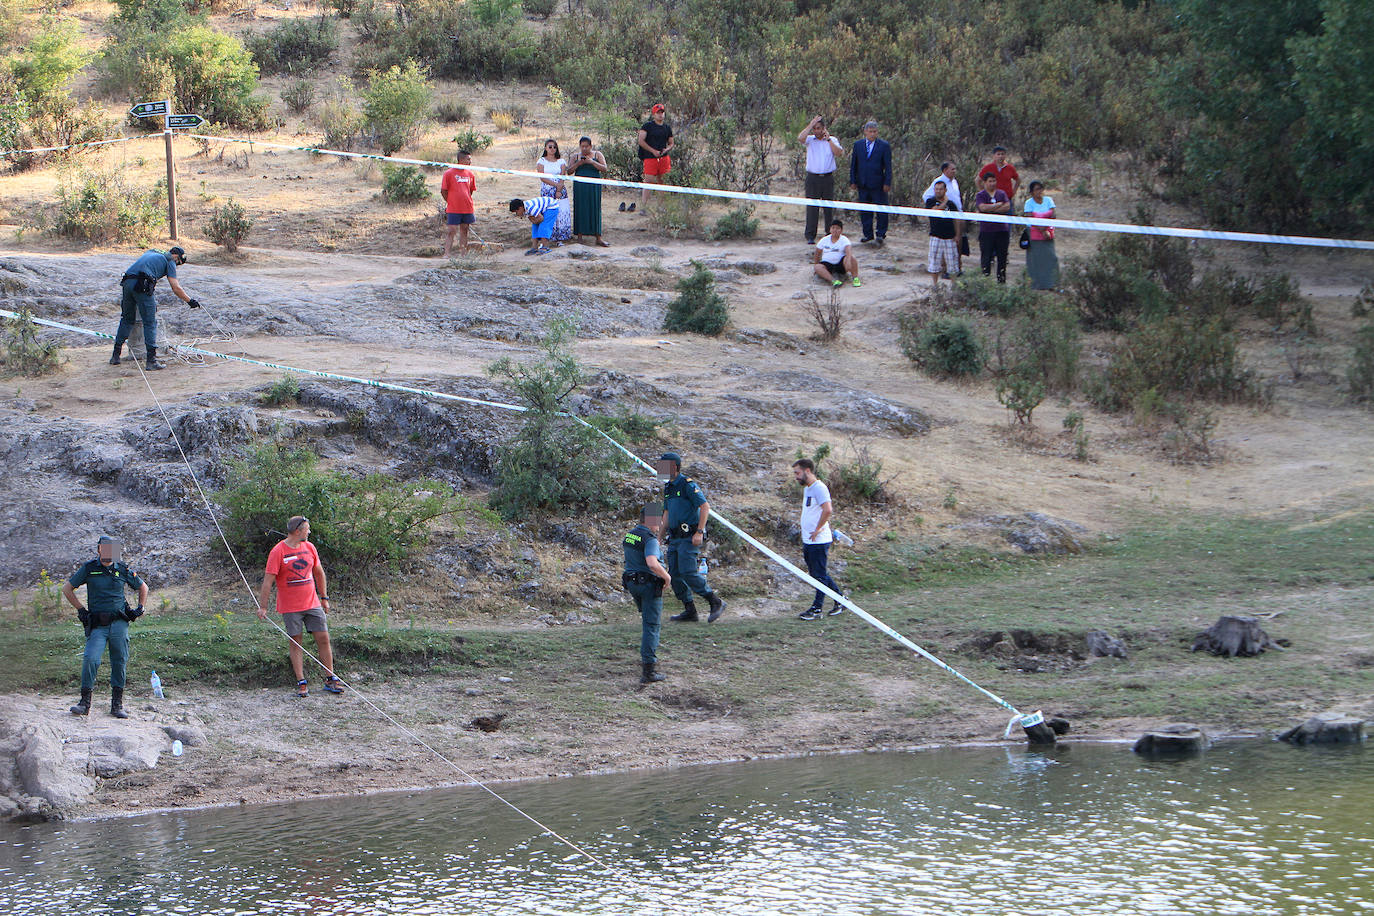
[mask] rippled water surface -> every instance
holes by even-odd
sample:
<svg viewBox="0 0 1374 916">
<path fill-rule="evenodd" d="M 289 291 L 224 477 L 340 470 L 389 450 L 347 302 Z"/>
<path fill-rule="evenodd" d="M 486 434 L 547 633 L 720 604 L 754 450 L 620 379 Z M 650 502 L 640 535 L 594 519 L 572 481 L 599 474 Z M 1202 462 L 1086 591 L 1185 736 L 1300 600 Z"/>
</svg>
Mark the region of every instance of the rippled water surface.
<svg viewBox="0 0 1374 916">
<path fill-rule="evenodd" d="M 612 865 L 611 874 L 574 855 L 482 792 L 473 789 L 136 817 L 114 821 L 0 828 L 0 914 L 245 913 L 556 914 L 722 913 L 737 914 L 1097 913 L 1318 914 L 1374 913 L 1374 753 L 1370 749 L 1304 750 L 1257 743 L 1220 744 L 1200 759 L 1145 762 L 1120 745 L 1064 747 L 1043 754 L 1021 749 L 987 748 L 778 761 L 502 786 L 503 794 Z"/>
</svg>

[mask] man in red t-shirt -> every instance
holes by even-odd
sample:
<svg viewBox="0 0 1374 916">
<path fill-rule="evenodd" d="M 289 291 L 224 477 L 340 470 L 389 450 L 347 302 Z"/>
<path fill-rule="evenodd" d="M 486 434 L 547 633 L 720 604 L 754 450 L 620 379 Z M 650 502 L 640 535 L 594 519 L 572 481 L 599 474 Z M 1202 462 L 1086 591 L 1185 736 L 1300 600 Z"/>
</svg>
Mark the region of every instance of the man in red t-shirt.
<svg viewBox="0 0 1374 916">
<path fill-rule="evenodd" d="M 984 166 L 979 173 L 979 184 L 981 188 L 983 178 L 990 173 L 995 175 L 997 179 L 996 189 L 1005 193 L 1010 201 L 1014 203 L 1017 191 L 1020 185 L 1019 174 L 1014 166 L 1007 162 L 1006 151 L 1004 147 L 998 146 L 993 149 L 993 161 Z"/>
<path fill-rule="evenodd" d="M 310 631 L 315 639 L 318 657 L 327 674 L 323 688 L 330 693 L 342 693 L 344 684 L 333 672 L 332 649 L 326 623 L 329 600 L 323 593 L 326 589 L 326 577 L 315 547 L 308 540 L 310 528 L 308 519 L 302 516 L 294 516 L 287 521 L 287 537 L 270 551 L 260 592 L 257 614 L 260 620 L 266 620 L 272 585 L 277 587 L 277 611 L 281 616 L 283 626 L 291 641 L 289 652 L 291 665 L 297 678 L 297 696 L 308 697 L 308 682 L 304 675 L 301 639 L 304 632 Z"/>
<path fill-rule="evenodd" d="M 473 196 L 475 189 L 475 177 L 472 172 L 462 167 L 470 164 L 470 152 L 461 149 L 456 156 L 459 166 L 445 171 L 442 176 L 440 191 L 446 203 L 446 217 L 447 229 L 443 256 L 447 258 L 451 253 L 456 232 L 459 236 L 459 252 L 466 252 L 469 247 L 468 237 L 470 224 L 475 223 Z"/>
</svg>

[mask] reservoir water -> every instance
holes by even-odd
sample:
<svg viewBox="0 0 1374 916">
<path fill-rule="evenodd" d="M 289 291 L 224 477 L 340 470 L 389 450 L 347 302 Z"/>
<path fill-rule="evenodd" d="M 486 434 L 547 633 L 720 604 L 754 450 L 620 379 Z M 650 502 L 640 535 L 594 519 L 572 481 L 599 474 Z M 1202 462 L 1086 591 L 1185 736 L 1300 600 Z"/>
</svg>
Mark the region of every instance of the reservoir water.
<svg viewBox="0 0 1374 916">
<path fill-rule="evenodd" d="M 482 792 L 472 788 L 141 816 L 103 821 L 0 827 L 0 914 L 524 914 L 933 914 L 1374 914 L 1374 754 L 1365 748 L 1301 749 L 1258 742 L 1222 743 L 1199 758 L 1171 761 L 1145 761 L 1119 745 L 1065 746 L 1044 752 L 1002 747 L 806 758 L 501 785 L 501 793 L 613 866 L 612 874 L 579 857 Z"/>
</svg>

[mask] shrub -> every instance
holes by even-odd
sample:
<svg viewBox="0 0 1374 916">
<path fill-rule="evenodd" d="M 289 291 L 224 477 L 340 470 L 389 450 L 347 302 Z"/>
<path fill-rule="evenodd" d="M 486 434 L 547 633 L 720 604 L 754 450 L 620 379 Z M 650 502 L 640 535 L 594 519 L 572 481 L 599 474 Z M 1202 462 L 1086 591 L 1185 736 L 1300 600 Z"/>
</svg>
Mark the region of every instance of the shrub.
<svg viewBox="0 0 1374 916">
<path fill-rule="evenodd" d="M 664 330 L 670 332 L 698 333 L 713 336 L 721 335 L 729 320 L 729 309 L 727 300 L 716 291 L 714 274 L 698 262 L 693 261 L 694 269 L 693 273 L 676 284 L 678 295 L 668 307 L 665 315 Z"/>
<path fill-rule="evenodd" d="M 384 155 L 391 155 L 416 137 L 421 123 L 432 105 L 432 87 L 414 61 L 406 61 L 404 66 L 392 66 L 387 71 L 374 73 L 365 92 L 364 115 L 367 125 L 375 134 Z"/>
<path fill-rule="evenodd" d="M 548 20 L 557 7 L 557 0 L 521 0 L 524 11 L 528 14 L 542 20 Z"/>
<path fill-rule="evenodd" d="M 22 306 L 16 313 L 17 317 L 5 319 L 3 335 L 3 363 L 8 372 L 30 377 L 40 376 L 56 369 L 63 360 L 61 346 L 53 341 L 43 340 L 40 336 L 39 326 L 34 322 L 31 310 Z"/>
<path fill-rule="evenodd" d="M 1355 344 L 1347 371 L 1347 379 L 1352 400 L 1374 407 L 1374 324 L 1366 324 L 1355 333 Z"/>
<path fill-rule="evenodd" d="M 382 167 L 383 177 L 382 197 L 390 203 L 409 203 L 427 199 L 432 195 L 424 176 L 416 167 L 407 165 L 398 167 L 384 163 Z"/>
<path fill-rule="evenodd" d="M 847 505 L 862 502 L 881 502 L 889 498 L 885 487 L 891 480 L 883 477 L 883 461 L 875 455 L 867 444 L 858 445 L 850 444 L 855 457 L 848 461 L 834 463 L 826 482 L 835 497 Z"/>
<path fill-rule="evenodd" d="M 423 479 L 407 483 L 379 473 L 357 478 L 318 468 L 316 456 L 306 449 L 293 450 L 271 441 L 254 448 L 244 458 L 229 462 L 228 482 L 217 498 L 223 508 L 222 525 L 226 539 L 240 562 L 257 562 L 278 542 L 287 517 L 298 513 L 311 519 L 311 537 L 325 559 L 331 580 L 353 585 L 374 585 L 382 566 L 394 571 L 427 542 L 431 523 L 447 516 L 461 532 L 466 514 L 472 511 L 467 501 L 439 481 Z"/>
<path fill-rule="evenodd" d="M 338 49 L 339 40 L 337 19 L 322 15 L 311 19 L 294 19 L 283 22 L 264 34 L 251 38 L 247 45 L 262 74 L 307 74 L 325 66 Z"/>
<path fill-rule="evenodd" d="M 239 245 L 248 234 L 255 221 L 248 216 L 244 208 L 231 198 L 228 202 L 215 210 L 203 230 L 204 237 L 222 247 L 231 253 L 237 252 Z"/>
<path fill-rule="evenodd" d="M 94 55 L 80 46 L 81 34 L 75 19 L 61 19 L 48 15 L 42 18 L 38 32 L 30 38 L 24 50 L 6 61 L 16 81 L 18 90 L 31 102 L 56 97 L 67 98 L 66 83 L 89 62 Z"/>
<path fill-rule="evenodd" d="M 699 237 L 702 226 L 702 214 L 705 199 L 697 195 L 668 192 L 657 192 L 655 198 L 646 205 L 646 214 L 648 221 L 653 228 L 674 239 L 689 237 Z"/>
<path fill-rule="evenodd" d="M 665 425 L 663 421 L 628 409 L 623 409 L 615 415 L 594 415 L 586 419 L 590 424 L 624 445 L 645 443 L 655 440 Z"/>
<path fill-rule="evenodd" d="M 1171 305 L 1167 292 L 1141 264 L 1104 255 L 1105 242 L 1096 255 L 1083 262 L 1070 261 L 1065 268 L 1064 285 L 1068 298 L 1076 307 L 1083 322 L 1089 327 L 1117 331 L 1125 331 L 1138 320 L 1156 319 L 1168 313 Z"/>
<path fill-rule="evenodd" d="M 518 18 L 522 0 L 470 0 L 469 5 L 478 21 L 484 25 L 490 26 L 512 21 Z"/>
<path fill-rule="evenodd" d="M 344 99 L 336 98 L 323 103 L 317 111 L 316 120 L 323 132 L 323 145 L 327 148 L 345 151 L 351 150 L 356 141 L 363 122 L 362 117 Z"/>
<path fill-rule="evenodd" d="M 1044 380 L 1035 372 L 1022 369 L 1009 373 L 999 380 L 996 389 L 996 396 L 999 403 L 1012 413 L 1015 420 L 1021 424 L 1031 424 L 1034 409 L 1044 400 L 1046 390 Z"/>
<path fill-rule="evenodd" d="M 1082 345 L 1080 331 L 1074 310 L 1055 298 L 1043 297 L 1012 323 L 1009 331 L 999 334 L 998 343 L 999 366 L 1005 371 L 1030 375 L 1045 384 L 1049 390 L 1064 392 L 1073 391 L 1077 386 Z"/>
<path fill-rule="evenodd" d="M 296 79 L 286 85 L 280 93 L 280 98 L 290 111 L 296 114 L 303 114 L 311 108 L 316 98 L 316 92 L 314 84 L 306 79 Z"/>
<path fill-rule="evenodd" d="M 292 373 L 284 373 L 277 382 L 273 383 L 260 398 L 262 404 L 274 407 L 296 402 L 300 389 L 299 380 Z"/>
<path fill-rule="evenodd" d="M 590 508 L 614 508 L 620 502 L 613 478 L 620 461 L 599 434 L 562 413 L 566 402 L 583 381 L 583 373 L 571 349 L 575 326 L 570 319 L 558 319 L 550 325 L 542 341 L 539 359 L 520 364 L 507 357 L 489 366 L 488 373 L 509 383 L 527 409 L 519 432 L 497 448 L 496 485 L 489 497 L 489 504 L 506 518 L 522 518 L 539 511 L 573 510 L 582 512 Z"/>
<path fill-rule="evenodd" d="M 80 171 L 65 170 L 59 175 L 58 205 L 54 228 L 59 234 L 100 244 L 115 242 L 147 243 L 161 234 L 165 225 L 166 187 L 161 179 L 151 189 L 141 190 L 130 186 L 121 170 L 110 171 L 94 168 Z"/>
<path fill-rule="evenodd" d="M 92 57 L 79 46 L 80 32 L 74 21 L 45 16 L 24 51 L 7 59 L 0 68 L 0 146 L 9 150 L 79 143 L 103 137 L 108 133 L 108 120 L 96 105 L 76 105 L 65 87 L 70 80 Z M 24 153 L 5 156 L 4 163 L 16 170 L 22 170 L 57 153 Z"/>
<path fill-rule="evenodd" d="M 986 363 L 985 349 L 971 325 L 963 319 L 945 316 L 924 319 L 909 314 L 902 316 L 900 338 L 903 351 L 910 359 L 928 373 L 945 376 L 975 376 L 982 371 Z"/>
<path fill-rule="evenodd" d="M 754 208 L 752 204 L 735 208 L 720 217 L 708 233 L 708 238 L 712 240 L 718 240 L 744 238 L 753 238 L 757 233 L 761 220 L 752 217 Z"/>
<path fill-rule="evenodd" d="M 444 99 L 437 103 L 434 110 L 434 118 L 443 123 L 468 123 L 471 119 L 471 112 L 467 103 L 456 99 Z"/>
<path fill-rule="evenodd" d="M 838 339 L 842 330 L 843 316 L 838 292 L 833 288 L 829 291 L 827 300 L 823 303 L 817 298 L 814 292 L 808 289 L 805 308 L 807 312 L 816 322 L 820 331 L 820 339 L 826 343 Z"/>
<path fill-rule="evenodd" d="M 509 134 L 518 133 L 519 129 L 516 127 L 514 117 L 507 111 L 500 110 L 491 112 L 490 117 L 495 128 L 499 131 Z"/>
<path fill-rule="evenodd" d="M 465 149 L 470 152 L 475 153 L 489 148 L 495 140 L 492 136 L 478 133 L 470 127 L 455 134 L 451 141 L 456 144 L 458 149 Z"/>
<path fill-rule="evenodd" d="M 1170 395 L 1230 402 L 1259 402 L 1262 394 L 1253 372 L 1245 367 L 1238 353 L 1235 332 L 1226 329 L 1220 319 L 1192 319 L 1180 317 L 1167 317 L 1144 325 L 1126 336 L 1117 346 L 1103 375 L 1089 395 L 1101 409 L 1118 412 L 1130 408 L 1141 414 L 1141 399 L 1162 401 Z"/>
<path fill-rule="evenodd" d="M 1005 317 L 1030 312 L 1038 299 L 1038 294 L 1030 288 L 1028 280 L 1007 284 L 998 283 L 990 277 L 975 272 L 971 272 L 947 284 L 943 284 L 936 288 L 931 301 L 934 308 L 941 311 L 970 310 Z"/>
</svg>

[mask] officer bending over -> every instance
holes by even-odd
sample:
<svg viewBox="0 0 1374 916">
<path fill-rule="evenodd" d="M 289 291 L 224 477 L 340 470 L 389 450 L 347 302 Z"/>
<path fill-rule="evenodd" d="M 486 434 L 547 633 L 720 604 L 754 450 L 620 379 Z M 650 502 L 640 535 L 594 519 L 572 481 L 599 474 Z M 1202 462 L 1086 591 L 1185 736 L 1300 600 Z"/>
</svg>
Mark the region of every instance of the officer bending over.
<svg viewBox="0 0 1374 916">
<path fill-rule="evenodd" d="M 145 344 L 147 351 L 145 366 L 147 370 L 160 370 L 165 366 L 156 359 L 156 302 L 153 294 L 159 279 L 166 278 L 174 294 L 194 309 L 200 307 L 200 303 L 187 294 L 177 280 L 176 267 L 186 263 L 185 251 L 180 247 L 172 247 L 165 253 L 154 250 L 147 251 L 132 264 L 121 279 L 121 320 L 118 326 L 110 365 L 120 365 L 122 348 L 138 318 L 142 318 Z"/>
<path fill-rule="evenodd" d="M 700 486 L 690 478 L 681 473 L 681 458 L 677 453 L 669 452 L 662 455 L 656 466 L 660 477 L 665 480 L 664 523 L 661 533 L 667 540 L 667 566 L 674 594 L 684 605 L 684 611 L 672 617 L 673 621 L 694 622 L 699 619 L 693 597 L 694 593 L 705 597 L 710 607 L 708 622 L 715 622 L 723 614 L 724 603 L 714 592 L 698 569 L 698 561 L 710 507 Z"/>
<path fill-rule="evenodd" d="M 662 508 L 658 505 L 647 505 L 641 510 L 640 523 L 627 534 L 623 541 L 624 563 L 623 586 L 635 600 L 642 620 L 641 653 L 642 672 L 640 683 L 647 684 L 664 680 L 665 676 L 656 672 L 657 650 L 659 643 L 663 592 L 665 585 L 671 585 L 671 577 L 659 561 L 660 549 L 657 534 L 662 522 Z"/>
<path fill-rule="evenodd" d="M 62 587 L 63 596 L 77 611 L 77 615 L 85 630 L 86 640 L 81 676 L 81 693 L 79 702 L 69 708 L 73 715 L 89 714 L 96 675 L 103 655 L 108 647 L 111 670 L 111 716 L 122 719 L 129 718 L 122 704 L 129 647 L 129 623 L 143 614 L 149 590 L 147 584 L 121 561 L 121 544 L 110 536 L 102 535 L 96 545 L 97 557 L 80 566 Z M 125 599 L 125 588 L 137 588 L 139 605 L 131 609 Z M 86 606 L 79 601 L 74 589 L 84 584 L 86 588 Z"/>
</svg>

